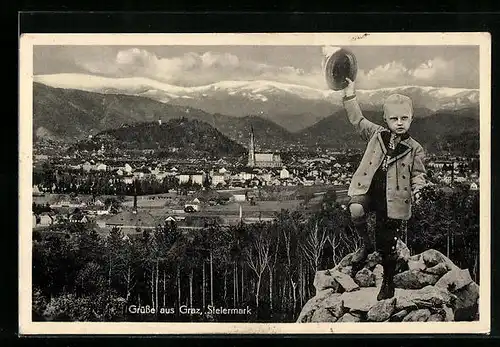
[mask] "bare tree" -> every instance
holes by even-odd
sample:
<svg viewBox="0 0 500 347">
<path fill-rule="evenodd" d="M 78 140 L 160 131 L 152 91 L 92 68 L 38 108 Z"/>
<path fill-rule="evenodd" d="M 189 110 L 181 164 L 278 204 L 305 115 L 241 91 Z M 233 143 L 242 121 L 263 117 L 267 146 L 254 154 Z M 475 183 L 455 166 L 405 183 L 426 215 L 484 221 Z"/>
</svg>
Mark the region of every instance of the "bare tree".
<svg viewBox="0 0 500 347">
<path fill-rule="evenodd" d="M 318 221 L 315 221 L 314 226 L 312 232 L 308 232 L 304 239 L 303 243 L 301 244 L 301 248 L 311 268 L 314 272 L 318 271 L 319 266 L 322 253 L 323 249 L 328 237 L 327 230 L 323 227 L 318 227 Z"/>
<path fill-rule="evenodd" d="M 268 227 L 264 225 L 260 226 L 251 230 L 249 246 L 246 250 L 246 260 L 249 267 L 255 274 L 256 278 L 255 298 L 257 309 L 259 306 L 259 299 L 262 276 L 268 266 L 270 259 L 270 250 L 271 242 L 268 236 Z"/>
</svg>

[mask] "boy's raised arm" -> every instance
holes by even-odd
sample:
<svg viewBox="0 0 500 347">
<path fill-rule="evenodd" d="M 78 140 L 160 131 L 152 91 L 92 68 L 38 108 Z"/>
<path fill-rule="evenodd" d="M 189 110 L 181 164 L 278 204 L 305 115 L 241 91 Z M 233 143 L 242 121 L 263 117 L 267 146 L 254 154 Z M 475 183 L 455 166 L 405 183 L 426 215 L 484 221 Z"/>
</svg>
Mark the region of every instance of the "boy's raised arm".
<svg viewBox="0 0 500 347">
<path fill-rule="evenodd" d="M 355 90 L 353 81 L 347 78 L 348 86 L 343 90 L 344 94 L 343 103 L 349 120 L 350 122 L 365 141 L 368 141 L 373 135 L 376 132 L 383 127 L 374 123 L 370 121 L 364 117 L 361 110 L 356 98 Z"/>
</svg>

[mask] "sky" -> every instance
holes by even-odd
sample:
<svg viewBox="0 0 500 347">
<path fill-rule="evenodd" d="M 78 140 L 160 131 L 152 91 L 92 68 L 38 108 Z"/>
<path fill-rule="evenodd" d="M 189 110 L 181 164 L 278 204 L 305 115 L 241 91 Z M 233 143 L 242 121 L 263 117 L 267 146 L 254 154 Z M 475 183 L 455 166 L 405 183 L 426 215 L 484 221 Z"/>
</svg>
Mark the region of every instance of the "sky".
<svg viewBox="0 0 500 347">
<path fill-rule="evenodd" d="M 321 63 L 325 53 L 333 48 L 318 46 L 228 46 L 34 46 L 34 74 L 83 73 L 111 77 L 144 77 L 179 86 L 199 86 L 226 80 L 268 80 L 303 85 L 320 89 L 327 88 L 321 68 Z M 355 54 L 358 64 L 358 73 L 355 86 L 360 89 L 373 89 L 406 85 L 464 88 L 479 88 L 479 50 L 477 46 L 343 46 Z"/>
</svg>

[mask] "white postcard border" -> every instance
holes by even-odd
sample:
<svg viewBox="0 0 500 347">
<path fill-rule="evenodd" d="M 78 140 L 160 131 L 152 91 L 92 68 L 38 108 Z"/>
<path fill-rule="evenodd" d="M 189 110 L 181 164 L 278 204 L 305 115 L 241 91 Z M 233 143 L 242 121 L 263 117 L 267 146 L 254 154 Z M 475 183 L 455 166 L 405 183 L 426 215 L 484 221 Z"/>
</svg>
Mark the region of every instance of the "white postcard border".
<svg viewBox="0 0 500 347">
<path fill-rule="evenodd" d="M 491 37 L 489 33 L 461 33 L 248 33 L 226 34 L 217 33 L 203 34 L 187 33 L 165 34 L 23 34 L 20 39 L 19 77 L 20 81 L 19 98 L 19 237 L 19 333 L 23 335 L 42 334 L 58 335 L 91 334 L 123 334 L 127 335 L 142 334 L 192 335 L 203 334 L 390 334 L 449 334 L 490 333 L 491 273 L 490 217 L 491 205 L 490 179 L 491 113 Z M 32 125 L 33 45 L 40 45 L 193 45 L 320 45 L 333 45 L 338 46 L 402 45 L 406 46 L 431 45 L 478 45 L 480 50 L 480 284 L 479 321 L 473 322 L 351 323 L 152 323 L 43 322 L 31 322 L 32 296 L 31 267 L 32 259 L 31 207 L 32 201 Z"/>
</svg>

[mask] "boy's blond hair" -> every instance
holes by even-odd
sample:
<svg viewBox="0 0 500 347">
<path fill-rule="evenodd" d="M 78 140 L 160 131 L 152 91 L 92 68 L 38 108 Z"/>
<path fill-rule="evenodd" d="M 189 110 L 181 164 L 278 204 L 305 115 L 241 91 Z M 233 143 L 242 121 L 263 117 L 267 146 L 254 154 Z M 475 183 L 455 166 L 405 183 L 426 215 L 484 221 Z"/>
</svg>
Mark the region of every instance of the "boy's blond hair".
<svg viewBox="0 0 500 347">
<path fill-rule="evenodd" d="M 413 117 L 413 104 L 411 99 L 407 96 L 400 94 L 392 94 L 385 99 L 383 107 L 384 109 L 384 119 L 389 113 L 398 112 L 402 112 L 406 113 L 412 117 Z"/>
</svg>

